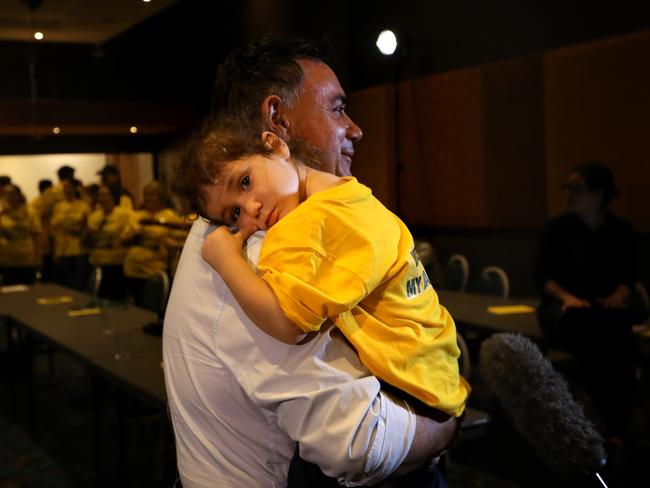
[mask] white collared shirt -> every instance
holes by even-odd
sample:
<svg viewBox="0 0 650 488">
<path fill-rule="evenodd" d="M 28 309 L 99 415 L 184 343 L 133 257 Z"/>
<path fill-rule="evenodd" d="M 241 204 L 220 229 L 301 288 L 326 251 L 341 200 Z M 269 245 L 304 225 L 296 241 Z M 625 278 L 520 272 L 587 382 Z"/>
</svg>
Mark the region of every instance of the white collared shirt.
<svg viewBox="0 0 650 488">
<path fill-rule="evenodd" d="M 415 415 L 405 403 L 381 392 L 378 380 L 361 364 L 357 355 L 338 330 L 330 325 L 296 345 L 287 345 L 263 333 L 245 315 L 221 278 L 201 257 L 201 248 L 206 235 L 214 228 L 200 218 L 194 223 L 183 249 L 166 313 L 163 337 L 164 370 L 169 407 L 175 433 L 178 468 L 184 488 L 231 487 L 284 487 L 297 440 L 302 458 L 320 466 L 323 471 L 348 486 L 372 484 L 384 479 L 400 465 L 409 451 L 415 432 Z M 264 234 L 259 233 L 248 239 L 247 256 L 252 263 L 257 263 Z"/>
</svg>

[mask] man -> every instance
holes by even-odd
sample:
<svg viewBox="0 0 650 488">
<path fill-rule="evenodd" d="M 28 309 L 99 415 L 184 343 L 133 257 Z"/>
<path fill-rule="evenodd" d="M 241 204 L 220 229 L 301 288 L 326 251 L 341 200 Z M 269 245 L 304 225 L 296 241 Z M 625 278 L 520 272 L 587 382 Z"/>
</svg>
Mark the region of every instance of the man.
<svg viewBox="0 0 650 488">
<path fill-rule="evenodd" d="M 28 205 L 39 215 L 41 222 L 42 232 L 36 237 L 34 242 L 36 255 L 37 255 L 36 262 L 41 274 L 40 279 L 44 282 L 48 282 L 52 280 L 53 271 L 52 252 L 52 237 L 51 233 L 50 222 L 52 207 L 55 202 L 52 196 L 53 182 L 49 179 L 41 179 L 38 183 L 38 187 L 39 195 L 32 200 Z"/>
<path fill-rule="evenodd" d="M 6 175 L 0 175 L 0 212 L 4 207 L 4 203 L 5 201 L 4 196 L 5 192 L 5 188 L 12 183 L 12 181 L 10 177 Z"/>
<path fill-rule="evenodd" d="M 119 170 L 115 165 L 106 164 L 98 173 L 101 177 L 101 183 L 106 186 L 113 189 L 113 192 L 119 196 L 118 206 L 133 210 L 133 198 L 129 191 L 122 187 Z"/>
<path fill-rule="evenodd" d="M 316 464 L 328 475 L 351 487 L 378 483 L 394 474 L 404 473 L 426 463 L 448 446 L 458 427 L 455 419 L 439 424 L 426 417 L 416 416 L 407 404 L 381 391 L 379 381 L 370 374 L 338 330 L 329 325 L 297 345 L 285 345 L 264 334 L 244 315 L 220 277 L 200 258 L 203 239 L 214 229 L 200 218 L 193 226 L 181 256 L 165 319 L 163 349 L 169 406 L 177 442 L 178 465 L 184 488 L 216 486 L 286 486 L 289 464 L 297 441 L 300 457 Z M 345 112 L 345 95 L 336 77 L 315 48 L 304 41 L 269 37 L 232 54 L 219 68 L 213 111 L 215 120 L 258 137 L 262 129 L 276 131 L 305 162 L 317 154 L 323 169 L 342 175 L 349 174 L 355 143 L 363 134 Z M 247 254 L 252 263 L 257 263 L 263 235 L 257 234 L 249 239 Z M 430 486 L 438 486 L 434 470 Z"/>
</svg>

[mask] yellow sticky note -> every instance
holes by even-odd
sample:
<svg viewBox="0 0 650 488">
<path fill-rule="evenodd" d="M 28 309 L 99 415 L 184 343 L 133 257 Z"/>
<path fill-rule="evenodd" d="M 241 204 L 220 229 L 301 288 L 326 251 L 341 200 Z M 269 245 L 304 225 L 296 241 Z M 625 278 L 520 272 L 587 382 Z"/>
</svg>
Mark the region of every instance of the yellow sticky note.
<svg viewBox="0 0 650 488">
<path fill-rule="evenodd" d="M 101 309 L 99 308 L 84 308 L 86 309 L 69 310 L 68 312 L 68 316 L 71 317 L 77 317 L 84 316 L 101 314 Z"/>
<path fill-rule="evenodd" d="M 499 315 L 512 314 L 518 314 L 533 313 L 535 312 L 535 308 L 531 306 L 523 304 L 517 304 L 519 305 L 495 306 L 490 306 L 487 308 L 488 312 Z"/>
<path fill-rule="evenodd" d="M 50 305 L 70 303 L 74 301 L 72 296 L 57 296 L 53 297 L 39 298 L 37 299 L 37 303 L 43 305 Z"/>
</svg>

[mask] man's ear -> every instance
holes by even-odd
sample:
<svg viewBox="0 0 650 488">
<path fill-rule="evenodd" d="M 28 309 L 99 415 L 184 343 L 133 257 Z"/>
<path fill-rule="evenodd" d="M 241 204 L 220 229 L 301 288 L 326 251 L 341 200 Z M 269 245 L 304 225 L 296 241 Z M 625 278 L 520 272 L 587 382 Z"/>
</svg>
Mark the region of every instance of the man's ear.
<svg viewBox="0 0 650 488">
<path fill-rule="evenodd" d="M 269 95 L 263 100 L 261 110 L 264 125 L 271 131 L 279 135 L 283 139 L 287 139 L 289 127 L 289 122 L 286 116 L 286 105 L 280 97 L 276 95 Z"/>
</svg>

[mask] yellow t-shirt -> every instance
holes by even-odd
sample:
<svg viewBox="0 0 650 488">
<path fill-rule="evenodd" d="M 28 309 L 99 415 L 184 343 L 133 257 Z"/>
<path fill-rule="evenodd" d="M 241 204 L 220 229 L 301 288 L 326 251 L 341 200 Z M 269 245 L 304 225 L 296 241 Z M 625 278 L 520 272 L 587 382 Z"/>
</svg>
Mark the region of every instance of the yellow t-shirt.
<svg viewBox="0 0 650 488">
<path fill-rule="evenodd" d="M 119 200 L 118 206 L 119 206 L 128 210 L 133 210 L 133 201 L 131 197 L 125 194 L 121 194 L 123 195 L 120 195 Z"/>
<path fill-rule="evenodd" d="M 259 268 L 263 278 L 272 288 L 286 316 L 304 331 L 317 331 L 326 319 L 331 319 L 355 347 L 362 361 L 376 376 L 433 407 L 454 416 L 462 415 L 471 387 L 459 374 L 455 324 L 447 310 L 440 304 L 414 248 L 413 238 L 404 224 L 375 198 L 369 189 L 350 177 L 340 185 L 314 194 L 267 231 L 259 262 Z"/>
<path fill-rule="evenodd" d="M 145 219 L 153 219 L 163 223 L 176 223 L 181 222 L 181 218 L 171 209 L 164 209 L 152 215 L 144 209 L 133 213 L 122 234 L 122 239 L 128 239 L 136 235 L 140 236 L 138 243 L 129 248 L 124 262 L 124 272 L 125 276 L 136 278 L 147 278 L 161 271 L 166 271 L 168 264 L 168 254 L 167 249 L 164 245 L 164 240 L 172 234 L 173 229 L 159 225 L 141 225 L 140 220 Z"/>
<path fill-rule="evenodd" d="M 76 199 L 71 201 L 63 200 L 56 204 L 52 213 L 51 226 L 55 242 L 54 251 L 55 257 L 65 257 L 82 255 L 88 252 L 82 244 L 82 236 L 86 220 L 90 212 L 88 203 L 80 199 Z"/>
<path fill-rule="evenodd" d="M 132 212 L 120 206 L 115 206 L 111 213 L 106 216 L 103 209 L 99 208 L 92 212 L 88 218 L 87 227 L 92 237 L 93 242 L 89 257 L 90 264 L 94 266 L 100 266 L 119 265 L 123 264 L 126 253 L 126 249 L 121 245 L 121 234 L 128 222 Z"/>
<path fill-rule="evenodd" d="M 39 217 L 34 209 L 26 205 L 22 205 L 14 209 L 5 208 L 0 216 L 0 265 L 10 267 L 19 266 L 32 266 L 36 265 L 36 261 L 34 243 L 34 237 L 42 231 Z"/>
</svg>

